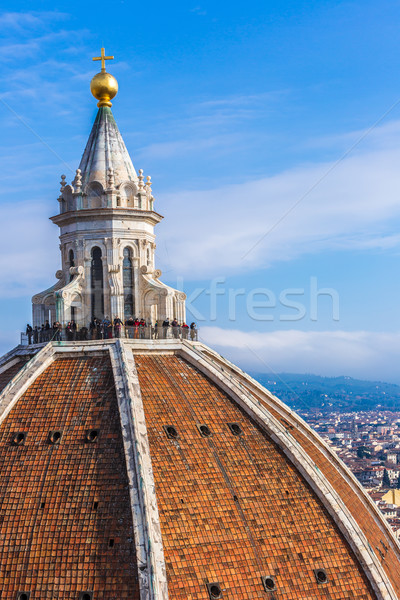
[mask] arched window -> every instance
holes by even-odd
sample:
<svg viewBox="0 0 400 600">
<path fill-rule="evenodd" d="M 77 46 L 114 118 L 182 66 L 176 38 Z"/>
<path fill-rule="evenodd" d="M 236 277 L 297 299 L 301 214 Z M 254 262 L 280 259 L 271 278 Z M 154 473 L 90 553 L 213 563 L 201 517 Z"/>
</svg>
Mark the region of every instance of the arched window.
<svg viewBox="0 0 400 600">
<path fill-rule="evenodd" d="M 92 318 L 104 319 L 104 303 L 103 280 L 103 270 L 102 253 L 100 247 L 95 247 L 92 249 L 91 274 L 91 300 Z"/>
<path fill-rule="evenodd" d="M 69 266 L 70 268 L 75 266 L 74 255 L 74 253 L 72 249 L 69 252 Z M 69 281 L 71 282 L 73 278 L 73 275 L 70 274 Z"/>
<path fill-rule="evenodd" d="M 124 302 L 124 314 L 125 320 L 132 316 L 136 316 L 134 314 L 133 284 L 133 271 L 131 254 L 131 250 L 126 247 L 123 251 L 123 280 Z"/>
</svg>

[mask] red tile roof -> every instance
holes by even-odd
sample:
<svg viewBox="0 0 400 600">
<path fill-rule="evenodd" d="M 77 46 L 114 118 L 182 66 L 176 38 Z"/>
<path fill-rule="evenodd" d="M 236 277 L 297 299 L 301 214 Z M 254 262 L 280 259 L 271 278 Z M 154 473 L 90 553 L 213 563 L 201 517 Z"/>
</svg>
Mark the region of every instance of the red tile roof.
<svg viewBox="0 0 400 600">
<path fill-rule="evenodd" d="M 109 358 L 64 358 L 56 361 L 32 384 L 0 426 L 0 580 L 1 600 L 15 600 L 17 591 L 32 591 L 31 600 L 50 598 L 78 600 L 80 591 L 94 591 L 94 600 L 126 599 L 134 600 L 139 598 L 137 571 L 128 484 L 117 403 Z M 26 442 L 19 446 L 11 444 L 15 432 L 25 432 Z M 93 444 L 85 441 L 87 430 L 99 429 L 98 439 Z M 59 445 L 48 442 L 49 431 L 60 431 L 62 435 Z"/>
<path fill-rule="evenodd" d="M 137 364 L 148 431 L 164 547 L 170 600 L 207 600 L 206 582 L 220 582 L 225 598 L 248 600 L 266 597 L 261 582 L 261 576 L 270 575 L 275 576 L 277 588 L 276 597 L 283 600 L 320 599 L 371 599 L 375 596 L 354 555 L 324 507 L 294 467 L 277 447 L 236 405 L 229 397 L 196 369 L 177 356 L 135 355 Z M 327 569 L 328 583 L 318 585 L 313 571 L 320 568 Z M 180 436 L 177 440 L 167 438 L 164 426 L 173 425 Z M 243 436 L 234 436 L 227 423 L 238 423 L 243 430 Z M 206 424 L 213 434 L 203 438 L 197 427 Z"/>
</svg>

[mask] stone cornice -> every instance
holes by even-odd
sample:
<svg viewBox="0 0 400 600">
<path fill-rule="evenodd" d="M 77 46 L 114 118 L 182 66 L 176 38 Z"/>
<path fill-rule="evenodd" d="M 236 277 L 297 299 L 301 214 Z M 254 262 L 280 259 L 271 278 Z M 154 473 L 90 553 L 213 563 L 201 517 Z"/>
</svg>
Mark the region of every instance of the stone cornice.
<svg viewBox="0 0 400 600">
<path fill-rule="evenodd" d="M 69 211 L 49 218 L 51 221 L 60 227 L 81 221 L 83 222 L 88 221 L 121 219 L 133 221 L 144 221 L 154 226 L 160 222 L 164 217 L 155 211 L 149 211 L 127 208 L 121 208 L 116 208 L 83 209 L 76 211 Z"/>
</svg>

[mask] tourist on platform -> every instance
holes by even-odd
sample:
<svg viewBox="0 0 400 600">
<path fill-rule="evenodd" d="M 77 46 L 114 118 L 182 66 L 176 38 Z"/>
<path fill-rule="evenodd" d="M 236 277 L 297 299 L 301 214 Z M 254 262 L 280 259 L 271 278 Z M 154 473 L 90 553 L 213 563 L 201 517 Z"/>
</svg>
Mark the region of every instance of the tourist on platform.
<svg viewBox="0 0 400 600">
<path fill-rule="evenodd" d="M 30 346 L 32 342 L 33 330 L 32 326 L 29 324 L 27 324 L 26 330 L 26 334 L 28 337 L 28 343 Z"/>
<path fill-rule="evenodd" d="M 37 326 L 35 326 L 33 333 L 33 343 L 35 344 L 39 343 L 39 331 Z"/>
<path fill-rule="evenodd" d="M 171 323 L 173 335 L 174 338 L 178 338 L 179 334 L 179 324 L 175 317 Z"/>
<path fill-rule="evenodd" d="M 139 327 L 140 338 L 143 339 L 146 337 L 146 322 L 143 318 L 140 320 Z"/>
<path fill-rule="evenodd" d="M 66 337 L 67 341 L 72 341 L 73 339 L 73 331 L 71 322 L 68 322 L 65 328 Z"/>
<path fill-rule="evenodd" d="M 137 339 L 139 338 L 139 331 L 140 321 L 136 318 L 135 317 L 134 324 L 134 338 Z"/>
<path fill-rule="evenodd" d="M 132 339 L 134 334 L 134 320 L 132 316 L 131 316 L 125 321 L 126 333 L 127 338 Z"/>
<path fill-rule="evenodd" d="M 111 323 L 107 316 L 103 319 L 101 326 L 102 330 L 102 338 L 104 339 L 108 339 L 109 337 L 109 329 L 111 325 Z"/>
<path fill-rule="evenodd" d="M 197 328 L 195 323 L 193 321 L 190 326 L 190 336 L 192 341 L 195 341 L 193 340 L 197 339 Z"/>
<path fill-rule="evenodd" d="M 102 325 L 100 320 L 96 318 L 95 320 L 96 328 L 96 339 L 101 339 L 102 337 Z"/>
<path fill-rule="evenodd" d="M 114 337 L 116 338 L 120 338 L 121 336 L 122 321 L 121 320 L 119 317 L 115 317 L 114 320 Z"/>
<path fill-rule="evenodd" d="M 95 339 L 97 338 L 97 322 L 96 324 L 97 319 L 94 317 L 93 317 L 89 325 L 89 333 L 90 339 L 94 340 Z"/>
<path fill-rule="evenodd" d="M 62 337 L 62 328 L 61 324 L 57 321 L 53 323 L 53 332 L 52 339 L 56 341 L 61 341 Z"/>
<path fill-rule="evenodd" d="M 164 339 L 167 338 L 168 334 L 168 330 L 170 325 L 169 320 L 167 317 L 163 322 L 162 327 L 162 336 Z"/>
<path fill-rule="evenodd" d="M 188 339 L 189 330 L 189 326 L 185 323 L 187 322 L 183 322 L 183 323 L 181 327 L 182 333 L 182 338 L 184 339 Z"/>
</svg>

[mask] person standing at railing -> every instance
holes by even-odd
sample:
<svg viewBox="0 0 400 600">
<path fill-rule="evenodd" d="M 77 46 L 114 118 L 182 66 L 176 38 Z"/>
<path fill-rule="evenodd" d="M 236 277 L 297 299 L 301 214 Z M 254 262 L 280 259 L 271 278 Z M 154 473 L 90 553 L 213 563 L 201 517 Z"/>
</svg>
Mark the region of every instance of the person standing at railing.
<svg viewBox="0 0 400 600">
<path fill-rule="evenodd" d="M 37 326 L 35 326 L 33 333 L 33 343 L 35 344 L 39 343 L 39 331 Z"/>
<path fill-rule="evenodd" d="M 179 332 L 179 324 L 175 317 L 171 323 L 173 335 L 174 338 L 178 338 Z"/>
<path fill-rule="evenodd" d="M 140 321 L 136 318 L 135 317 L 134 324 L 134 338 L 137 339 L 139 338 L 139 331 Z"/>
<path fill-rule="evenodd" d="M 96 339 L 97 335 L 97 328 L 96 319 L 94 318 L 91 319 L 89 326 L 89 336 L 91 340 L 92 340 Z"/>
<path fill-rule="evenodd" d="M 29 324 L 27 324 L 26 330 L 26 334 L 28 337 L 28 343 L 30 346 L 32 342 L 33 330 L 32 326 Z"/>
<path fill-rule="evenodd" d="M 47 342 L 50 341 L 51 333 L 51 327 L 48 320 L 46 320 L 44 327 L 44 337 L 43 341 Z"/>
<path fill-rule="evenodd" d="M 153 333 L 154 339 L 158 339 L 159 335 L 159 330 L 158 320 L 156 320 L 154 327 Z"/>
<path fill-rule="evenodd" d="M 195 323 L 193 321 L 190 326 L 190 336 L 192 341 L 195 341 L 193 340 L 197 339 L 197 328 Z"/>
<path fill-rule="evenodd" d="M 131 316 L 125 321 L 126 337 L 130 339 L 134 338 L 133 337 L 134 323 L 133 317 Z"/>
<path fill-rule="evenodd" d="M 102 335 L 103 339 L 108 339 L 109 337 L 109 333 L 110 327 L 112 330 L 112 326 L 110 321 L 106 315 L 102 322 Z"/>
<path fill-rule="evenodd" d="M 162 335 L 164 339 L 167 338 L 168 334 L 168 330 L 170 325 L 168 317 L 163 321 L 162 328 Z"/>
<path fill-rule="evenodd" d="M 143 318 L 140 320 L 139 327 L 140 339 L 144 339 L 145 338 L 146 330 L 146 322 Z"/>
<path fill-rule="evenodd" d="M 115 317 L 114 320 L 114 337 L 116 338 L 120 338 L 121 336 L 122 321 L 121 320 L 119 317 Z"/>
<path fill-rule="evenodd" d="M 71 322 L 68 322 L 65 328 L 65 332 L 67 341 L 72 341 L 73 337 L 73 333 L 72 329 Z"/>
<path fill-rule="evenodd" d="M 187 322 L 183 322 L 183 323 L 181 327 L 182 333 L 182 338 L 184 339 L 188 339 L 189 330 L 189 326 L 185 323 Z"/>
<path fill-rule="evenodd" d="M 57 321 L 53 323 L 52 339 L 55 341 L 61 341 L 62 337 L 62 328 L 61 324 Z"/>
</svg>

